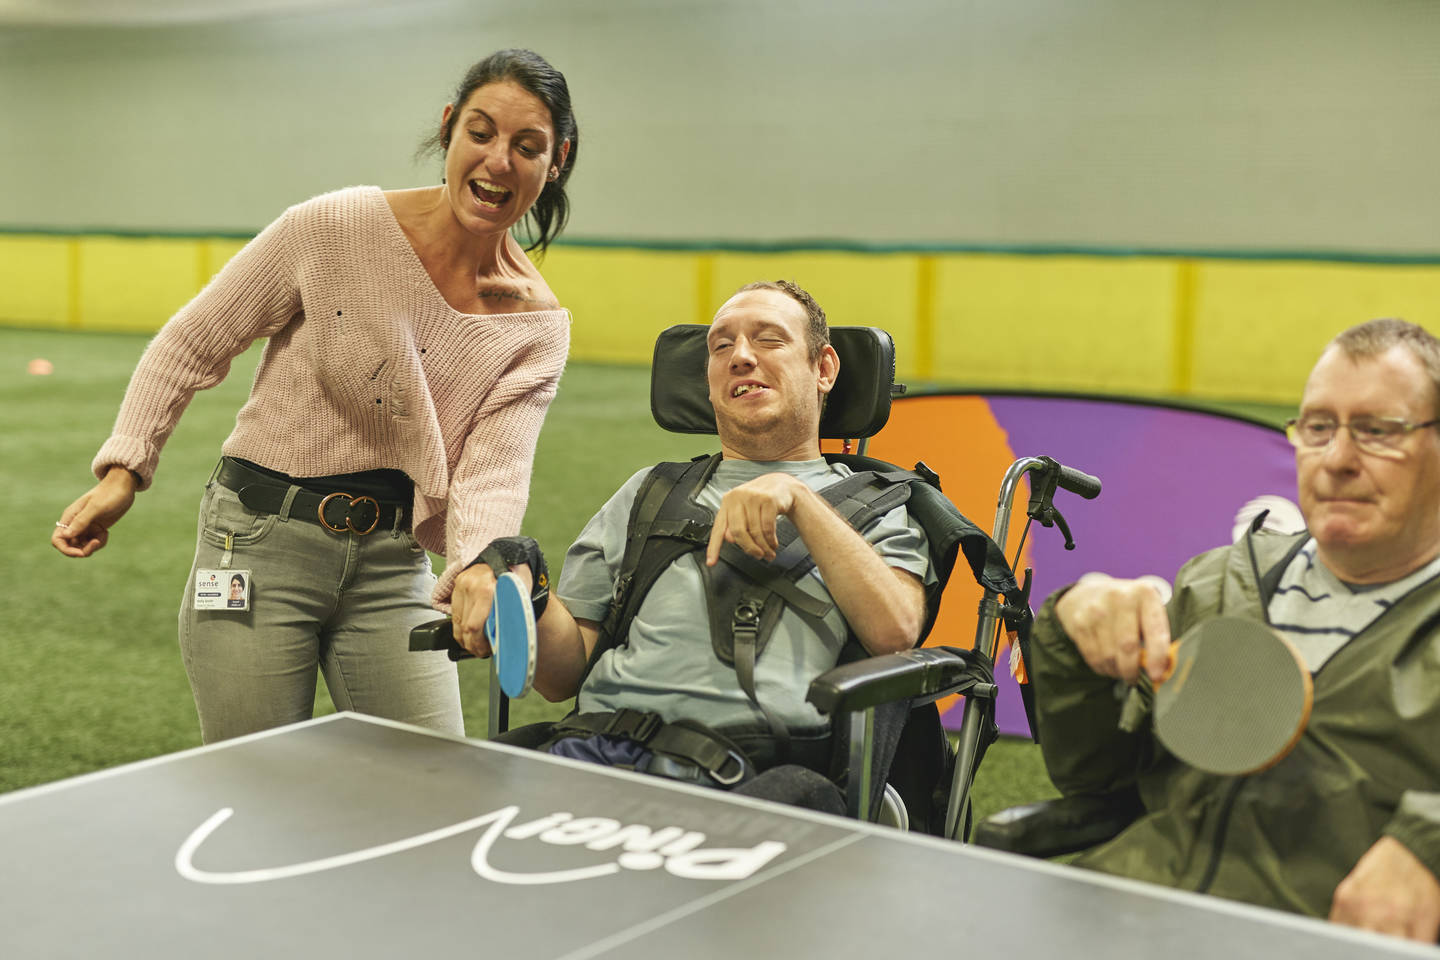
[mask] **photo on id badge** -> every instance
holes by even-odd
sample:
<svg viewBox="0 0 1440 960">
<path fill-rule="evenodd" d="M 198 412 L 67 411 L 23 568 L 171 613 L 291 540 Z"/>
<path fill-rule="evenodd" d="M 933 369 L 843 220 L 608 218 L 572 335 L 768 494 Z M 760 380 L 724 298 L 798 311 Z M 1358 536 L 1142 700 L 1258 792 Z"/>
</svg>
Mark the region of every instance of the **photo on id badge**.
<svg viewBox="0 0 1440 960">
<path fill-rule="evenodd" d="M 194 590 L 194 610 L 207 610 L 248 611 L 251 583 L 250 570 L 198 570 Z"/>
</svg>

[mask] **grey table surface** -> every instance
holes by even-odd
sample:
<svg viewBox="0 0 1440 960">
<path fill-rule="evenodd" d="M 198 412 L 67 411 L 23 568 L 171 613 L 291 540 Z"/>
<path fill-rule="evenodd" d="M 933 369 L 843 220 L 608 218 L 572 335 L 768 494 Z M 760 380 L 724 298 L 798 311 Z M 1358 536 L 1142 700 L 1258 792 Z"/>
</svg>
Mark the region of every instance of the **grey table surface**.
<svg viewBox="0 0 1440 960">
<path fill-rule="evenodd" d="M 758 802 L 350 714 L 340 715 L 0 796 L 0 957 L 494 956 L 527 960 L 625 958 L 885 957 L 895 952 L 940 951 L 951 957 L 974 951 L 1005 958 L 1331 958 L 1440 955 L 1438 950 L 1284 914 Z"/>
</svg>

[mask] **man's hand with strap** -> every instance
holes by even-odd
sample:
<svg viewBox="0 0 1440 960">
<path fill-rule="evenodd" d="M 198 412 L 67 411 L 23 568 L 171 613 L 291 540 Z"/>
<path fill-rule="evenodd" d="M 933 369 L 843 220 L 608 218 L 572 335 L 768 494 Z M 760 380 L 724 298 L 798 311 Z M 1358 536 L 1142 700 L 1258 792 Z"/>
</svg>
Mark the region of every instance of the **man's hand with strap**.
<svg viewBox="0 0 1440 960">
<path fill-rule="evenodd" d="M 453 630 L 458 643 L 477 657 L 489 657 L 493 653 L 483 630 L 492 605 L 499 574 L 508 570 L 518 575 L 530 592 L 536 622 L 537 650 L 533 689 L 553 703 L 575 696 L 589 655 L 598 636 L 598 623 L 573 618 L 560 599 L 549 597 L 549 573 L 537 544 L 529 538 L 516 537 L 493 542 L 456 579 L 452 600 Z"/>
<path fill-rule="evenodd" d="M 457 576 L 451 600 L 451 613 L 456 641 L 476 657 L 489 657 L 492 652 L 484 631 L 493 601 L 498 576 L 508 570 L 518 576 L 530 594 L 538 627 L 549 597 L 549 574 L 543 555 L 536 541 L 528 537 L 508 537 L 494 540 Z"/>
<path fill-rule="evenodd" d="M 724 542 L 733 543 L 749 555 L 764 561 L 774 560 L 779 544 L 777 526 L 779 516 L 790 514 L 795 507 L 796 497 L 814 493 L 795 476 L 783 473 L 773 473 L 757 477 L 726 492 L 716 513 L 706 554 L 706 565 L 715 566 Z"/>
<path fill-rule="evenodd" d="M 774 473 L 755 478 L 726 492 L 717 511 L 706 554 L 707 566 L 717 563 L 723 544 L 730 541 L 749 555 L 768 562 L 775 557 L 778 546 L 777 521 L 782 513 L 794 524 L 834 600 L 862 645 L 872 654 L 897 652 L 913 647 L 923 626 L 926 611 L 921 580 L 906 571 L 889 567 L 875 549 L 819 494 L 793 475 Z"/>
<path fill-rule="evenodd" d="M 475 657 L 488 658 L 493 653 L 483 631 L 492 605 L 498 578 L 488 565 L 479 562 L 461 571 L 456 577 L 451 598 L 451 615 L 455 640 Z M 523 579 L 528 570 L 523 573 L 517 572 Z"/>
</svg>

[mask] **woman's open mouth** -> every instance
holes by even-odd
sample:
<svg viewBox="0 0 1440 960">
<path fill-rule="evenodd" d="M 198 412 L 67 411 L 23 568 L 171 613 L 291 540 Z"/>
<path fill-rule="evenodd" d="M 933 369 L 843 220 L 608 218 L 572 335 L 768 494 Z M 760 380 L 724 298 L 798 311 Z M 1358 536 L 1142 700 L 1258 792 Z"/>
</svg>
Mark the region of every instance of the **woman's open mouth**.
<svg viewBox="0 0 1440 960">
<path fill-rule="evenodd" d="M 496 184 L 485 181 L 472 179 L 468 183 L 471 193 L 479 204 L 490 209 L 499 209 L 507 203 L 512 195 L 511 191 Z"/>
</svg>

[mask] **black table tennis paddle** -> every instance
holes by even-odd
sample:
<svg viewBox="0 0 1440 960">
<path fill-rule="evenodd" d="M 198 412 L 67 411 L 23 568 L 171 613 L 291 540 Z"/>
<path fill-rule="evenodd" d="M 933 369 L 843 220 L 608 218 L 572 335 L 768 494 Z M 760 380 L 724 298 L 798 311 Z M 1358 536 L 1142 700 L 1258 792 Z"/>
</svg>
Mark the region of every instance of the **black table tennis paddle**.
<svg viewBox="0 0 1440 960">
<path fill-rule="evenodd" d="M 1147 674 L 1130 697 L 1149 701 L 1156 735 L 1173 755 L 1195 768 L 1221 775 L 1246 775 L 1264 770 L 1281 761 L 1298 742 L 1308 721 L 1313 700 L 1313 684 L 1309 670 L 1294 645 L 1261 622 L 1237 617 L 1218 617 L 1196 625 L 1171 646 L 1169 671 L 1152 692 Z"/>
</svg>

